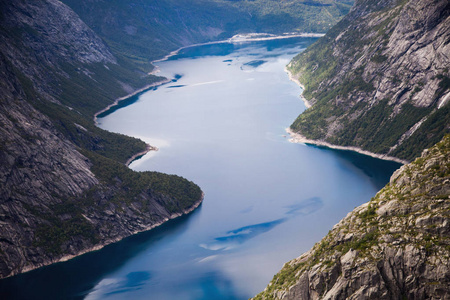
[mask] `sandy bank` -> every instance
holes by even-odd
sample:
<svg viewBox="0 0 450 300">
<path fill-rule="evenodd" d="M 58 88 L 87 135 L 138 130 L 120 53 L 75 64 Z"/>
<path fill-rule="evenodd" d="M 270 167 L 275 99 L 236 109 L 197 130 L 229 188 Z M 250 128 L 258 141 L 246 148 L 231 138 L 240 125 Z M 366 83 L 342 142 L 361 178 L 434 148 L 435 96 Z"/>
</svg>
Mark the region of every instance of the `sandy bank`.
<svg viewBox="0 0 450 300">
<path fill-rule="evenodd" d="M 386 155 L 374 153 L 369 151 L 364 150 L 360 148 L 351 146 L 341 146 L 332 144 L 324 141 L 318 140 L 311 140 L 300 134 L 292 131 L 289 127 L 285 131 L 292 137 L 288 140 L 293 143 L 298 143 L 314 145 L 321 146 L 333 149 L 354 151 L 362 154 L 376 158 L 385 160 L 394 161 L 403 164 L 407 164 L 410 162 L 398 158 Z"/>
<path fill-rule="evenodd" d="M 150 144 L 146 144 L 146 149 L 143 151 L 137 153 L 133 155 L 133 156 L 129 158 L 125 164 L 127 166 L 129 166 L 134 160 L 138 159 L 146 154 L 151 151 L 157 151 L 159 150 L 158 147 L 149 145 Z"/>
<path fill-rule="evenodd" d="M 290 80 L 294 82 L 299 85 L 302 89 L 303 90 L 302 93 L 305 89 L 305 88 L 300 82 L 297 78 L 294 77 L 290 70 L 286 66 L 284 70 L 288 75 Z M 304 103 L 307 109 L 308 108 L 309 108 L 313 105 L 301 94 L 300 93 L 300 97 Z"/>
</svg>

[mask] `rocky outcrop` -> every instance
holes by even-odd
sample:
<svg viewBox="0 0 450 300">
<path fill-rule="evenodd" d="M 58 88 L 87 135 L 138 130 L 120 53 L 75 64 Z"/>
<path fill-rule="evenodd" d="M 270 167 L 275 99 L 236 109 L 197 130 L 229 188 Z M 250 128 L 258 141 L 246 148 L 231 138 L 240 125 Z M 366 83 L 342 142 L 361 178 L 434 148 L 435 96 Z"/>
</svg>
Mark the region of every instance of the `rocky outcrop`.
<svg viewBox="0 0 450 300">
<path fill-rule="evenodd" d="M 353 146 L 376 153 L 392 156 L 410 161 L 419 155 L 422 150 L 438 142 L 449 129 L 450 120 L 448 101 L 450 97 L 450 43 L 450 3 L 445 0 L 436 1 L 416 0 L 403 1 L 393 0 L 376 2 L 365 0 L 358 0 L 347 16 L 314 45 L 293 59 L 288 68 L 305 87 L 304 96 L 313 106 L 300 115 L 291 126 L 292 130 L 312 140 L 317 140 L 341 146 Z"/>
<path fill-rule="evenodd" d="M 256 296 L 255 299 L 450 299 L 450 135 L 446 135 L 442 141 L 432 148 L 423 152 L 422 156 L 410 164 L 403 166 L 392 175 L 390 183 L 377 194 L 371 201 L 356 208 L 335 226 L 321 242 L 316 244 L 310 251 L 287 263 L 273 279 L 264 292 Z"/>
<path fill-rule="evenodd" d="M 146 81 L 132 81 L 140 76 L 120 65 L 107 46 L 70 8 L 56 0 L 16 1 L 0 0 L 0 12 L 0 126 L 0 278 L 20 273 L 72 257 L 103 246 L 135 233 L 152 228 L 172 218 L 191 211 L 199 205 L 203 197 L 199 187 L 180 177 L 148 172 L 134 173 L 123 164 L 137 152 L 145 150 L 146 145 L 142 141 L 105 132 L 95 127 L 92 120 L 93 113 L 126 93 L 118 82 L 130 79 L 127 85 L 135 88 Z"/>
</svg>

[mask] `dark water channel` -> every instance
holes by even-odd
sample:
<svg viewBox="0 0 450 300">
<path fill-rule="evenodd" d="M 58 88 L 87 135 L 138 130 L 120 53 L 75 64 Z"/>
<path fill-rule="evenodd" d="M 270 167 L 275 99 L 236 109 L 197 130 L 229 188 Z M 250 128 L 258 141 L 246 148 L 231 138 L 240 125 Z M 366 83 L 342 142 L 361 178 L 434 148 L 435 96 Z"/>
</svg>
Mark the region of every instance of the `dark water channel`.
<svg viewBox="0 0 450 300">
<path fill-rule="evenodd" d="M 12 298 L 37 299 L 245 299 L 262 290 L 285 262 L 308 250 L 317 242 L 343 217 L 355 207 L 369 200 L 388 180 L 392 172 L 400 165 L 345 151 L 339 151 L 290 143 L 284 130 L 305 108 L 299 97 L 301 89 L 289 79 L 283 68 L 294 55 L 311 43 L 314 39 L 297 38 L 237 44 L 219 44 L 187 48 L 178 55 L 158 64 L 164 76 L 174 78 L 172 82 L 132 98 L 119 109 L 99 119 L 99 127 L 137 137 L 160 149 L 132 163 L 130 167 L 136 171 L 151 170 L 180 175 L 198 183 L 205 193 L 204 203 L 194 213 L 171 222 L 155 230 L 137 235 L 93 253 L 0 282 L 0 292 Z"/>
</svg>

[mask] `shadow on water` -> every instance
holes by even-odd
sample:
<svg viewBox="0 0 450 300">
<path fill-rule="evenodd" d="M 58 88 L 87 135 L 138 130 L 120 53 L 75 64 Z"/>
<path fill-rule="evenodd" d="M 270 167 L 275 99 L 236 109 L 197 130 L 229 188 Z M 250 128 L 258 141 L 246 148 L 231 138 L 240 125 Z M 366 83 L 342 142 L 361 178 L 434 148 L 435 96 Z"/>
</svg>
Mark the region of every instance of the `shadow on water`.
<svg viewBox="0 0 450 300">
<path fill-rule="evenodd" d="M 277 226 L 289 220 L 289 218 L 300 215 L 304 216 L 315 212 L 323 207 L 323 202 L 321 198 L 317 197 L 313 197 L 307 199 L 301 200 L 294 204 L 286 207 L 289 210 L 284 214 L 287 216 L 275 220 L 261 223 L 244 226 L 233 230 L 227 231 L 225 235 L 214 238 L 214 241 L 208 244 L 203 244 L 200 246 L 206 249 L 215 251 L 222 250 L 228 250 L 253 238 L 259 235 L 267 232 L 273 229 Z"/>
<path fill-rule="evenodd" d="M 235 44 L 229 43 L 219 43 L 217 44 L 211 44 L 193 47 L 188 47 L 181 50 L 175 55 L 168 58 L 169 61 L 186 58 L 192 59 L 199 58 L 207 56 L 225 56 L 230 54 L 236 50 Z"/>
<path fill-rule="evenodd" d="M 151 90 L 155 90 L 158 88 L 156 87 L 152 87 L 150 88 L 145 90 L 132 96 L 125 99 L 121 100 L 115 105 L 111 106 L 110 108 L 103 112 L 97 115 L 97 118 L 103 118 L 122 108 L 123 108 L 135 103 L 139 98 L 141 95 Z"/>
<path fill-rule="evenodd" d="M 355 167 L 360 170 L 369 177 L 372 183 L 378 190 L 384 187 L 389 181 L 390 176 L 394 173 L 394 171 L 401 167 L 402 164 L 392 161 L 381 160 L 373 157 L 358 153 L 353 151 L 347 150 L 332 149 L 327 147 L 314 145 L 307 145 L 309 146 L 332 152 L 339 158 L 340 158 L 343 163 L 347 164 L 349 163 Z"/>
<path fill-rule="evenodd" d="M 178 74 L 176 74 L 172 80 L 170 82 L 155 86 L 145 89 L 138 93 L 134 95 L 119 101 L 118 102 L 117 104 L 112 106 L 108 109 L 101 113 L 97 115 L 97 118 L 103 118 L 111 114 L 120 109 L 128 106 L 133 104 L 139 100 L 140 96 L 148 92 L 149 91 L 153 91 L 157 90 L 160 86 L 168 84 L 177 82 L 181 77 L 182 79 L 182 75 Z M 172 86 L 175 87 L 182 87 L 180 86 Z"/>
<path fill-rule="evenodd" d="M 83 299 L 86 295 L 99 281 L 125 264 L 131 258 L 142 252 L 152 244 L 167 236 L 176 235 L 186 230 L 188 220 L 200 212 L 201 206 L 192 213 L 169 221 L 154 229 L 126 238 L 121 241 L 107 246 L 100 250 L 88 253 L 65 262 L 55 264 L 12 277 L 0 280 L 0 299 Z M 132 272 L 127 278 L 127 282 L 124 282 L 124 288 L 131 288 L 136 289 L 151 278 L 151 274 L 147 272 Z"/>
</svg>

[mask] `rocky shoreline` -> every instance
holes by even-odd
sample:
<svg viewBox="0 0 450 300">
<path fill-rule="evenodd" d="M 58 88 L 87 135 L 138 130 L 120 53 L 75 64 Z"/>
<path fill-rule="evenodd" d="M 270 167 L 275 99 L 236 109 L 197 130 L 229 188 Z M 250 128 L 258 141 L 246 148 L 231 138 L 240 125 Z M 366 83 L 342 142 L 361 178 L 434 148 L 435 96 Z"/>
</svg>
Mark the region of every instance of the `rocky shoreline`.
<svg viewBox="0 0 450 300">
<path fill-rule="evenodd" d="M 138 89 L 132 93 L 131 93 L 127 95 L 116 99 L 114 102 L 103 109 L 94 114 L 94 121 L 95 125 L 99 125 L 97 120 L 98 116 L 99 115 L 118 105 L 121 101 L 128 99 L 138 94 L 146 91 L 154 87 L 162 85 L 167 83 L 171 81 L 171 80 L 166 78 L 166 79 L 159 81 L 153 83 L 145 86 L 142 88 Z M 150 73 L 148 74 L 153 74 L 153 71 Z M 157 71 L 155 73 L 159 71 L 157 69 Z"/>
<path fill-rule="evenodd" d="M 301 87 L 303 91 L 302 92 L 305 90 L 305 87 L 301 84 L 299 80 L 293 76 L 292 72 L 288 69 L 288 66 L 286 66 L 284 70 L 288 75 L 290 80 L 294 82 Z M 301 94 L 300 93 L 300 97 L 302 101 L 303 101 L 306 108 L 309 108 L 313 105 Z"/>
<path fill-rule="evenodd" d="M 286 132 L 292 137 L 288 140 L 293 143 L 309 144 L 319 146 L 321 146 L 333 149 L 353 151 L 358 153 L 376 158 L 384 160 L 393 161 L 404 165 L 409 163 L 408 161 L 404 160 L 394 157 L 386 155 L 378 154 L 368 151 L 362 149 L 357 147 L 347 146 L 340 146 L 329 143 L 324 141 L 316 140 L 309 139 L 299 133 L 293 132 L 290 128 L 286 128 Z"/>
<path fill-rule="evenodd" d="M 449 252 L 450 230 L 448 225 L 450 192 L 449 179 L 449 164 L 450 136 L 447 136 L 433 148 L 423 151 L 422 156 L 411 163 L 403 166 L 393 173 L 389 183 L 368 202 L 356 208 L 332 228 L 326 236 L 309 251 L 285 264 L 281 271 L 274 277 L 265 290 L 256 296 L 255 300 L 281 299 L 285 300 L 340 299 L 450 299 L 450 276 Z"/>
<path fill-rule="evenodd" d="M 178 213 L 174 213 L 160 221 L 153 224 L 147 226 L 142 229 L 134 231 L 130 234 L 128 234 L 112 239 L 105 240 L 105 241 L 92 247 L 84 249 L 75 254 L 65 255 L 59 258 L 47 261 L 42 263 L 38 265 L 29 266 L 25 267 L 18 273 L 11 274 L 2 278 L 7 278 L 13 276 L 24 273 L 43 267 L 51 265 L 55 263 L 64 262 L 87 253 L 100 250 L 106 246 L 120 241 L 126 238 L 136 234 L 151 230 L 162 225 L 166 222 L 181 216 L 190 214 L 192 212 L 202 204 L 204 198 L 204 194 L 203 192 L 201 198 L 190 207 Z"/>
<path fill-rule="evenodd" d="M 293 143 L 312 144 L 312 145 L 323 146 L 329 148 L 341 150 L 347 150 L 356 152 L 376 158 L 386 160 L 393 161 L 402 164 L 406 164 L 410 163 L 406 160 L 399 159 L 399 158 L 386 155 L 379 154 L 364 150 L 358 147 L 348 146 L 342 146 L 336 145 L 323 141 L 319 140 L 315 140 L 309 139 L 302 135 L 298 133 L 293 131 L 287 127 L 286 132 L 292 137 L 288 140 Z M 306 90 L 299 80 L 295 78 L 286 65 L 285 70 L 289 77 L 289 79 L 297 84 L 304 90 Z M 313 105 L 300 93 L 300 98 L 304 103 L 306 108 L 309 108 Z"/>
<path fill-rule="evenodd" d="M 131 157 L 129 158 L 125 164 L 127 166 L 128 166 L 134 161 L 138 159 L 146 154 L 151 151 L 158 151 L 159 149 L 158 147 L 149 145 L 150 144 L 146 144 L 146 149 L 143 151 L 139 152 L 135 154 Z"/>
</svg>

